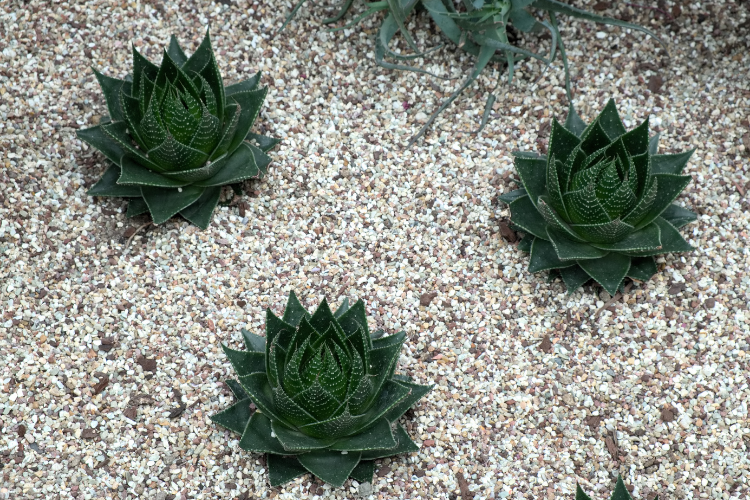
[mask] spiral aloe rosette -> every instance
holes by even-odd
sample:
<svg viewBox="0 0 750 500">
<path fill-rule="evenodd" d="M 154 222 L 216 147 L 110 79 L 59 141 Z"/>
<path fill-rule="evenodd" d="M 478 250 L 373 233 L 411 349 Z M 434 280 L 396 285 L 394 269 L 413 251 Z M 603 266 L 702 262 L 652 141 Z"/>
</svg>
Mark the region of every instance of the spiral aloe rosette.
<svg viewBox="0 0 750 500">
<path fill-rule="evenodd" d="M 515 165 L 524 188 L 500 196 L 500 200 L 510 205 L 512 225 L 526 233 L 519 247 L 531 253 L 529 271 L 558 270 L 570 293 L 592 278 L 613 296 L 627 277 L 646 282 L 657 270 L 653 255 L 689 251 L 693 249 L 681 236 L 678 229 L 696 218 L 695 214 L 672 203 L 692 178 L 681 174 L 694 150 L 679 154 L 656 154 L 659 134 L 649 138 L 648 119 L 631 131 L 627 131 L 617 111 L 614 101 L 610 100 L 598 117 L 587 127 L 572 107 L 564 126 L 554 120 L 546 158 L 526 153 L 515 153 Z"/>
<path fill-rule="evenodd" d="M 222 186 L 229 185 L 236 189 L 243 180 L 263 177 L 271 160 L 266 154 L 279 140 L 249 132 L 267 94 L 267 88 L 259 88 L 260 72 L 247 80 L 225 87 L 215 60 L 208 31 L 198 49 L 188 59 L 173 35 L 159 67 L 154 65 L 133 48 L 133 73 L 123 80 L 106 76 L 94 70 L 104 94 L 110 116 L 99 125 L 79 131 L 78 137 L 103 153 L 112 163 L 98 182 L 88 193 L 93 196 L 130 197 L 127 213 L 130 217 L 149 212 L 155 224 L 163 223 L 178 213 L 194 224 L 205 229 L 220 198 Z"/>
<path fill-rule="evenodd" d="M 266 453 L 271 486 L 280 485 L 308 472 L 333 485 L 341 486 L 349 476 L 360 482 L 371 482 L 374 470 L 374 460 L 392 455 L 417 451 L 417 447 L 397 420 L 432 387 L 412 383 L 409 378 L 393 374 L 406 335 L 402 332 L 382 338 L 382 330 L 370 335 L 362 300 L 350 307 L 346 299 L 334 314 L 325 299 L 311 317 L 292 292 L 289 297 L 282 320 L 267 309 L 266 338 L 242 330 L 246 352 L 223 347 L 239 379 L 226 381 L 238 400 L 234 405 L 212 417 L 213 422 L 241 435 L 239 446 L 246 451 Z M 253 414 L 250 409 L 251 401 L 258 409 Z"/>
</svg>

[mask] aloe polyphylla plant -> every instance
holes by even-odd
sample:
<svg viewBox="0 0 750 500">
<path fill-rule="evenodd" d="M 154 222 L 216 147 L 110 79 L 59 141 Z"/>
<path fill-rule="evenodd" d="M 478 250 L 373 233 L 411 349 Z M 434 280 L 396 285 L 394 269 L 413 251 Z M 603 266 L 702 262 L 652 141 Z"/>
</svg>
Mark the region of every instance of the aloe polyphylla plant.
<svg viewBox="0 0 750 500">
<path fill-rule="evenodd" d="M 197 50 L 188 59 L 173 35 L 159 67 L 154 65 L 133 47 L 133 73 L 121 81 L 94 71 L 103 91 L 109 114 L 99 125 L 78 131 L 78 137 L 102 152 L 111 163 L 102 177 L 88 192 L 93 196 L 129 197 L 127 213 L 129 217 L 149 212 L 155 224 L 163 223 L 178 213 L 187 220 L 204 229 L 208 226 L 224 186 L 231 185 L 235 193 L 241 192 L 240 183 L 248 179 L 263 177 L 271 160 L 266 154 L 279 140 L 250 132 L 267 93 L 267 88 L 259 88 L 260 72 L 247 80 L 225 87 L 216 62 L 208 31 Z"/>
<path fill-rule="evenodd" d="M 312 316 L 307 312 L 292 291 L 281 320 L 267 309 L 266 338 L 242 330 L 246 351 L 223 348 L 237 374 L 237 380 L 227 380 L 227 384 L 238 400 L 234 405 L 212 417 L 214 422 L 242 436 L 238 446 L 247 451 L 266 453 L 271 486 L 277 486 L 308 472 L 333 485 L 341 486 L 349 476 L 360 482 L 372 482 L 375 459 L 418 450 L 402 426 L 396 422 L 411 406 L 430 390 L 431 386 L 417 385 L 407 377 L 394 374 L 405 334 L 401 332 L 385 337 L 382 331 L 369 334 L 364 304 L 360 299 L 351 307 L 347 298 L 333 314 L 325 298 Z M 255 403 L 257 411 L 251 412 L 250 403 Z"/>
<path fill-rule="evenodd" d="M 609 500 L 633 500 L 633 499 L 626 487 L 619 473 L 618 476 L 615 488 Z M 576 495 L 575 500 L 592 500 L 582 489 L 578 484 L 576 490 Z M 658 500 L 658 496 L 657 496 L 652 500 Z"/>
<path fill-rule="evenodd" d="M 648 118 L 633 130 L 627 131 L 617 111 L 614 101 L 610 100 L 595 120 L 587 127 L 571 106 L 565 125 L 553 121 L 547 156 L 542 157 L 532 153 L 515 153 L 515 166 L 524 187 L 500 196 L 500 200 L 510 205 L 512 225 L 526 233 L 518 247 L 531 253 L 529 271 L 558 270 L 570 293 L 592 278 L 613 296 L 627 277 L 646 282 L 657 270 L 653 255 L 693 250 L 677 230 L 697 217 L 693 212 L 672 203 L 692 178 L 682 172 L 694 150 L 678 154 L 657 154 L 658 134 L 649 138 Z"/>
</svg>

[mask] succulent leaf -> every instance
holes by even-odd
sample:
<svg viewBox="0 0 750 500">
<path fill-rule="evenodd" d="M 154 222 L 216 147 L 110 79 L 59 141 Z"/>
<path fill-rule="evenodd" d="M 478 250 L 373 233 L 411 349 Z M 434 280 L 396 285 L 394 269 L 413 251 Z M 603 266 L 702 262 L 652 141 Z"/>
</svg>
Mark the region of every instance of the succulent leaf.
<svg viewBox="0 0 750 500">
<path fill-rule="evenodd" d="M 291 292 L 282 320 L 267 309 L 265 338 L 243 330 L 243 337 L 247 350 L 241 351 L 222 346 L 237 375 L 237 380 L 228 380 L 227 384 L 240 401 L 212 418 L 220 425 L 241 435 L 240 447 L 245 450 L 269 454 L 268 463 L 271 483 L 275 485 L 298 476 L 303 469 L 336 486 L 340 486 L 350 476 L 362 482 L 371 481 L 374 468 L 372 460 L 399 453 L 414 452 L 417 448 L 397 421 L 414 404 L 433 387 L 415 384 L 407 377 L 394 374 L 401 348 L 406 338 L 404 331 L 385 337 L 380 330 L 371 336 L 367 327 L 364 303 L 360 300 L 351 305 L 347 299 L 334 313 L 325 299 L 311 316 Z M 258 410 L 250 415 L 249 402 L 253 402 Z"/>
<path fill-rule="evenodd" d="M 159 224 L 179 213 L 187 220 L 204 229 L 208 226 L 224 185 L 236 189 L 243 180 L 263 177 L 271 160 L 265 153 L 278 143 L 278 139 L 250 133 L 267 93 L 267 88 L 259 88 L 260 72 L 247 80 L 225 88 L 211 46 L 210 37 L 207 31 L 197 50 L 188 59 L 173 35 L 158 67 L 132 47 L 133 69 L 132 76 L 122 80 L 106 76 L 94 70 L 103 91 L 111 121 L 79 131 L 78 137 L 100 151 L 119 168 L 120 175 L 114 179 L 115 170 L 109 168 L 102 179 L 89 191 L 92 196 L 123 196 L 141 199 L 130 201 L 127 216 L 150 212 L 154 224 Z"/>
<path fill-rule="evenodd" d="M 547 158 L 529 153 L 514 153 L 516 167 L 524 188 L 499 196 L 510 207 L 512 227 L 527 233 L 518 248 L 530 253 L 529 271 L 557 270 L 571 292 L 592 278 L 613 295 L 622 285 L 625 277 L 645 281 L 657 271 L 652 256 L 665 253 L 691 251 L 692 247 L 680 235 L 678 229 L 696 218 L 695 214 L 673 202 L 692 178 L 682 173 L 693 151 L 679 154 L 657 154 L 658 136 L 649 138 L 647 119 L 630 131 L 625 128 L 614 103 L 611 99 L 594 121 L 587 126 L 571 107 L 564 126 L 553 120 Z"/>
<path fill-rule="evenodd" d="M 633 500 L 627 488 L 622 480 L 622 477 L 618 474 L 616 483 L 615 488 L 609 500 Z M 576 491 L 576 495 L 575 500 L 592 500 L 582 489 L 579 484 L 577 484 Z M 657 496 L 652 500 L 658 500 L 658 496 Z"/>
</svg>

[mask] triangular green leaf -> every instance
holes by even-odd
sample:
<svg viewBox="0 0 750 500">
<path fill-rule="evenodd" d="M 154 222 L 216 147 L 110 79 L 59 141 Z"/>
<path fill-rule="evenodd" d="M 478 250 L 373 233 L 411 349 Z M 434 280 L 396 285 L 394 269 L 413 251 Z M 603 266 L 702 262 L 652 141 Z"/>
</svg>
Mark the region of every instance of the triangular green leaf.
<svg viewBox="0 0 750 500">
<path fill-rule="evenodd" d="M 207 187 L 202 194 L 195 202 L 179 212 L 182 217 L 203 230 L 207 228 L 211 220 L 213 212 L 217 204 L 221 194 L 221 187 Z"/>
<path fill-rule="evenodd" d="M 568 266 L 575 265 L 575 261 L 563 261 L 558 257 L 554 247 L 551 242 L 541 238 L 536 238 L 532 244 L 530 260 L 528 270 L 533 273 L 551 269 L 556 269 L 563 268 Z"/>
<path fill-rule="evenodd" d="M 166 221 L 179 212 L 199 199 L 205 189 L 193 186 L 186 186 L 178 189 L 146 186 L 140 186 L 142 196 L 148 206 L 153 219 L 154 224 L 160 224 Z"/>
<path fill-rule="evenodd" d="M 227 98 L 236 93 L 240 92 L 256 90 L 258 87 L 262 73 L 259 71 L 254 75 L 248 79 L 225 87 L 225 95 Z"/>
<path fill-rule="evenodd" d="M 586 128 L 586 125 L 577 113 L 574 106 L 572 101 L 569 106 L 569 110 L 568 115 L 566 119 L 565 126 L 566 129 L 575 135 L 580 138 L 582 134 Z"/>
<path fill-rule="evenodd" d="M 164 176 L 145 167 L 136 160 L 126 156 L 121 159 L 121 175 L 117 182 L 122 185 L 135 186 L 149 186 L 169 188 L 176 188 L 188 185 L 188 183 Z"/>
<path fill-rule="evenodd" d="M 251 416 L 250 405 L 251 399 L 243 399 L 226 409 L 212 416 L 211 420 L 215 423 L 231 431 L 241 435 L 245 429 Z"/>
<path fill-rule="evenodd" d="M 361 456 L 361 452 L 343 452 L 320 450 L 307 453 L 298 456 L 298 460 L 306 469 L 317 477 L 337 487 L 341 487 L 359 462 Z"/>
<path fill-rule="evenodd" d="M 195 185 L 204 187 L 225 185 L 238 183 L 247 179 L 257 178 L 260 172 L 255 162 L 255 158 L 249 144 L 243 143 L 240 147 L 235 150 L 228 159 L 222 169 L 213 176 L 204 180 L 195 182 Z"/>
<path fill-rule="evenodd" d="M 658 182 L 658 191 L 655 199 L 648 213 L 642 217 L 636 226 L 637 229 L 645 226 L 653 221 L 667 209 L 692 179 L 689 175 L 683 176 L 672 174 L 656 174 L 653 176 Z"/>
<path fill-rule="evenodd" d="M 238 376 L 242 376 L 254 373 L 265 372 L 265 352 L 244 351 L 240 351 L 229 348 L 222 344 L 223 351 L 229 360 Z"/>
<path fill-rule="evenodd" d="M 120 107 L 120 92 L 123 91 L 128 95 L 132 94 L 131 90 L 132 86 L 131 82 L 110 77 L 102 74 L 95 69 L 93 69 L 96 77 L 102 89 L 106 101 L 109 114 L 112 121 L 123 121 L 125 117 Z"/>
<path fill-rule="evenodd" d="M 533 203 L 539 196 L 546 194 L 546 161 L 543 159 L 534 159 L 516 156 L 514 162 L 516 169 L 520 177 L 524 187 Z"/>
<path fill-rule="evenodd" d="M 396 447 L 398 443 L 394 437 L 390 422 L 385 418 L 381 418 L 365 430 L 357 434 L 347 437 L 338 440 L 330 446 L 330 450 L 347 451 L 364 451 L 390 449 Z"/>
<path fill-rule="evenodd" d="M 362 459 L 367 459 L 372 460 L 405 453 L 412 453 L 418 451 L 419 447 L 413 442 L 401 424 L 397 424 L 395 434 L 398 444 L 395 448 L 386 450 L 375 450 L 363 452 Z"/>
<path fill-rule="evenodd" d="M 553 156 L 558 160 L 564 163 L 581 141 L 576 134 L 562 126 L 556 119 L 553 119 L 552 129 L 549 141 L 549 157 Z M 540 195 L 545 193 L 536 193 L 529 191 L 529 195 L 537 195 L 532 197 L 535 199 Z"/>
<path fill-rule="evenodd" d="M 235 397 L 238 401 L 243 400 L 249 398 L 249 396 L 239 383 L 237 380 L 231 379 L 227 379 L 225 382 L 232 392 Z"/>
<path fill-rule="evenodd" d="M 697 219 L 697 215 L 694 213 L 676 204 L 670 204 L 660 216 L 668 221 L 677 228 L 681 228 L 688 223 Z"/>
<path fill-rule="evenodd" d="M 602 286 L 610 295 L 614 296 L 622 280 L 626 277 L 630 267 L 631 258 L 625 255 L 616 253 L 611 253 L 606 256 L 599 259 L 583 260 L 578 261 L 578 265 L 590 276 Z"/>
<path fill-rule="evenodd" d="M 547 233 L 558 259 L 568 261 L 578 259 L 584 260 L 604 257 L 609 252 L 596 248 L 588 243 L 575 241 L 570 238 L 566 234 L 554 229 L 547 227 Z M 550 266 L 544 269 L 551 269 Z M 567 265 L 573 264 L 568 262 Z"/>
<path fill-rule="evenodd" d="M 247 422 L 242 434 L 239 444 L 240 448 L 244 450 L 259 453 L 282 454 L 290 454 L 273 435 L 273 431 L 271 425 L 271 420 L 265 415 L 259 412 L 254 412 Z M 250 400 L 247 400 L 249 405 Z"/>
<path fill-rule="evenodd" d="M 104 130 L 101 124 L 93 127 L 78 130 L 76 134 L 78 138 L 84 141 L 98 150 L 112 162 L 119 165 L 121 159 L 126 152 L 121 145 L 110 137 Z"/>
<path fill-rule="evenodd" d="M 296 457 L 290 457 L 273 454 L 267 454 L 267 463 L 269 471 L 269 482 L 272 487 L 280 486 L 308 472 L 300 463 Z"/>
<path fill-rule="evenodd" d="M 661 231 L 657 224 L 653 223 L 628 235 L 623 239 L 613 243 L 592 243 L 592 245 L 603 250 L 618 252 L 636 252 L 658 250 L 662 247 L 661 238 Z"/>
<path fill-rule="evenodd" d="M 641 281 L 648 281 L 657 271 L 657 267 L 654 258 L 649 256 L 650 257 L 633 257 L 631 260 L 631 266 L 628 272 L 628 277 Z"/>
<path fill-rule="evenodd" d="M 574 265 L 566 268 L 560 269 L 560 274 L 570 295 L 592 278 L 578 265 Z"/>
<path fill-rule="evenodd" d="M 169 46 L 167 52 L 172 60 L 174 61 L 177 66 L 182 68 L 188 59 L 186 55 L 181 48 L 177 39 L 174 35 L 171 35 L 170 40 Z"/>
<path fill-rule="evenodd" d="M 655 155 L 651 156 L 651 167 L 654 174 L 666 173 L 678 175 L 682 173 L 689 160 L 696 149 L 692 149 L 692 150 L 682 153 L 670 155 Z"/>
<path fill-rule="evenodd" d="M 350 473 L 350 477 L 359 482 L 360 483 L 371 483 L 373 479 L 375 466 L 374 461 L 370 460 L 361 460 L 354 470 Z"/>
<path fill-rule="evenodd" d="M 274 433 L 286 452 L 305 452 L 313 450 L 328 449 L 332 444 L 334 440 L 328 439 L 321 439 L 302 434 L 301 432 L 291 429 L 272 421 L 271 427 Z"/>
<path fill-rule="evenodd" d="M 547 225 L 544 219 L 531 201 L 529 196 L 522 196 L 510 203 L 511 217 L 512 224 L 525 232 L 530 233 L 539 238 L 546 238 L 546 229 Z"/>
<path fill-rule="evenodd" d="M 132 186 L 125 186 L 117 184 L 117 179 L 119 179 L 121 170 L 119 166 L 111 162 L 108 168 L 100 179 L 86 194 L 93 196 L 122 197 L 141 197 L 140 187 Z"/>
<path fill-rule="evenodd" d="M 140 215 L 149 211 L 148 207 L 144 199 L 140 196 L 137 198 L 130 198 L 127 209 L 126 216 L 130 218 Z M 136 188 L 140 190 L 140 188 Z"/>
<path fill-rule="evenodd" d="M 597 118 L 597 120 L 606 134 L 612 142 L 628 132 L 627 131 L 618 113 L 614 99 L 609 99 L 604 108 Z"/>
<path fill-rule="evenodd" d="M 303 318 L 309 318 L 310 316 L 299 301 L 295 293 L 291 290 L 284 312 L 283 321 L 288 324 L 297 327 Z"/>
</svg>

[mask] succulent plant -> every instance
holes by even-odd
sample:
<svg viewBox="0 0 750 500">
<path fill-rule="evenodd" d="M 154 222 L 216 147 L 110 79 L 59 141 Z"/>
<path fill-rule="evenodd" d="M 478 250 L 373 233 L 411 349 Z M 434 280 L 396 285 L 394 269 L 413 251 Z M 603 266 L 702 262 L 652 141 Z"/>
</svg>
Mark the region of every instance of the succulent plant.
<svg viewBox="0 0 750 500">
<path fill-rule="evenodd" d="M 133 47 L 133 73 L 123 80 L 106 76 L 93 69 L 103 91 L 109 113 L 98 125 L 78 131 L 78 137 L 102 152 L 111 163 L 102 177 L 88 192 L 93 196 L 129 197 L 127 216 L 133 216 L 149 212 L 155 224 L 163 223 L 178 213 L 194 224 L 205 229 L 219 200 L 223 186 L 230 185 L 238 193 L 241 181 L 263 177 L 271 160 L 265 153 L 279 141 L 250 131 L 267 93 L 267 88 L 259 88 L 260 72 L 247 80 L 225 87 L 214 56 L 208 31 L 197 50 L 188 59 L 173 35 L 159 67 L 154 65 Z"/>
<path fill-rule="evenodd" d="M 362 2 L 365 10 L 348 23 L 331 31 L 348 28 L 362 20 L 381 11 L 386 13 L 375 39 L 375 61 L 384 68 L 419 72 L 435 76 L 427 70 L 403 64 L 396 64 L 387 60 L 406 60 L 415 59 L 442 47 L 441 45 L 421 53 L 407 28 L 407 20 L 414 12 L 425 10 L 443 35 L 458 48 L 477 58 L 475 64 L 455 91 L 441 103 L 418 132 L 410 139 L 409 146 L 425 133 L 437 116 L 477 79 L 484 69 L 493 63 L 506 63 L 508 82 L 512 81 L 515 67 L 520 61 L 531 58 L 540 60 L 548 69 L 559 53 L 563 65 L 567 98 L 571 101 L 570 78 L 567 57 L 558 26 L 557 14 L 606 25 L 611 25 L 643 32 L 664 45 L 654 33 L 642 26 L 580 9 L 561 1 L 555 0 L 384 0 L 372 2 Z M 533 51 L 518 45 L 515 40 L 514 31 L 527 33 L 547 31 L 551 40 L 548 54 Z M 399 32 L 413 53 L 403 55 L 388 48 L 392 40 Z M 336 16 L 322 20 L 326 24 L 337 22 L 344 17 L 354 4 L 354 0 L 343 0 Z M 486 125 L 497 96 L 491 92 L 487 98 L 479 132 Z M 307 0 L 299 0 L 281 27 L 283 29 Z M 498 85 L 503 77 L 500 70 Z"/>
<path fill-rule="evenodd" d="M 227 384 L 238 400 L 234 405 L 212 417 L 213 422 L 241 435 L 239 446 L 246 451 L 266 453 L 271 486 L 277 486 L 308 472 L 333 485 L 341 486 L 349 476 L 361 482 L 370 482 L 373 476 L 375 459 L 418 450 L 397 420 L 432 387 L 413 383 L 409 378 L 394 373 L 405 335 L 401 332 L 383 337 L 381 331 L 369 334 L 364 303 L 360 300 L 350 307 L 348 299 L 333 313 L 325 299 L 311 316 L 291 292 L 281 320 L 267 309 L 265 338 L 242 330 L 246 351 L 223 348 L 238 376 L 237 380 L 227 380 Z M 257 411 L 251 412 L 250 403 L 255 403 Z"/>
<path fill-rule="evenodd" d="M 653 255 L 689 251 L 693 249 L 681 236 L 678 229 L 696 218 L 694 213 L 672 203 L 692 178 L 682 173 L 694 150 L 678 154 L 657 154 L 658 134 L 650 138 L 648 119 L 632 130 L 627 131 L 617 111 L 614 101 L 610 100 L 595 120 L 587 127 L 571 106 L 564 127 L 554 119 L 546 158 L 528 153 L 515 153 L 515 166 L 524 187 L 500 196 L 500 200 L 510 205 L 512 225 L 526 233 L 518 247 L 530 253 L 529 271 L 558 270 L 570 293 L 592 278 L 613 296 L 627 277 L 646 282 L 657 270 Z"/>
<path fill-rule="evenodd" d="M 618 477 L 615 488 L 609 500 L 633 500 L 631 496 L 623 482 L 621 477 L 618 473 Z M 591 500 L 589 496 L 581 489 L 580 485 L 577 485 L 576 491 L 576 495 L 575 500 Z M 658 500 L 658 496 L 657 496 L 652 500 Z"/>
</svg>

